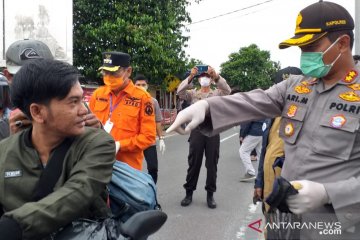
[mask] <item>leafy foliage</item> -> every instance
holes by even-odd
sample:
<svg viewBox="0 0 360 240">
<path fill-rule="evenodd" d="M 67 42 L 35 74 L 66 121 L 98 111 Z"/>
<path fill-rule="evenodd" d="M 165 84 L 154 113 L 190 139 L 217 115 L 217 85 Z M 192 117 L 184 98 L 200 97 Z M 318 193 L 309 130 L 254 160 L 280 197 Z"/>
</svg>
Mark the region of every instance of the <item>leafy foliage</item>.
<svg viewBox="0 0 360 240">
<path fill-rule="evenodd" d="M 269 87 L 273 84 L 273 78 L 275 74 L 279 69 L 279 63 L 274 62 L 270 60 L 270 55 L 269 51 L 264 51 L 259 49 L 257 45 L 251 44 L 250 46 L 241 48 L 238 52 L 230 54 L 228 61 L 221 64 L 221 74 L 228 82 L 230 86 L 235 87 L 242 91 L 248 91 L 257 88 L 261 88 L 265 89 Z"/>
<path fill-rule="evenodd" d="M 186 23 L 192 22 L 186 10 L 186 6 L 190 3 L 186 0 L 102 0 L 93 1 L 81 0 L 73 0 L 74 14 L 74 65 L 82 69 L 82 72 L 88 79 L 99 80 L 100 74 L 96 71 L 101 64 L 101 53 L 105 51 L 120 51 L 128 53 L 132 56 L 132 66 L 135 73 L 140 72 L 146 75 L 152 84 L 159 84 L 169 74 L 179 74 L 186 71 L 186 57 L 183 49 L 186 45 L 188 37 L 183 35 L 183 31 Z"/>
</svg>

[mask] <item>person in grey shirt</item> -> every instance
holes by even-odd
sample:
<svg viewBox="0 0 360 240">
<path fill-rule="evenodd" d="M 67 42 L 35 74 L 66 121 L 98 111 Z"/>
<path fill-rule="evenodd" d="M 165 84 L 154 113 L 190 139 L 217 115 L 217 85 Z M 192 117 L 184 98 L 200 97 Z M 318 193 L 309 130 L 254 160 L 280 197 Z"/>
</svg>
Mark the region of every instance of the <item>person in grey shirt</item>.
<svg viewBox="0 0 360 240">
<path fill-rule="evenodd" d="M 144 150 L 144 155 L 147 165 L 148 172 L 152 177 L 156 185 L 158 178 L 158 159 L 157 155 L 156 142 L 154 142 L 151 146 Z M 166 147 L 164 140 L 164 137 L 162 127 L 162 120 L 163 120 L 158 101 L 153 96 L 153 102 L 155 114 L 156 130 L 156 132 L 159 138 L 159 149 L 162 154 L 164 154 Z M 146 91 L 147 91 L 148 87 L 148 80 L 145 76 L 141 74 L 137 74 L 134 79 L 135 83 L 136 86 L 140 87 Z"/>
<path fill-rule="evenodd" d="M 286 159 L 281 175 L 298 188 L 298 194 L 288 197 L 286 201 L 291 212 L 301 216 L 303 222 L 329 223 L 337 235 L 323 234 L 322 230 L 301 228 L 301 239 L 358 239 L 360 232 L 360 86 L 359 70 L 355 65 L 352 55 L 354 21 L 348 11 L 340 5 L 330 2 L 320 1 L 305 8 L 299 13 L 296 23 L 295 36 L 279 44 L 280 49 L 292 46 L 299 46 L 301 50 L 301 70 L 305 76 L 291 75 L 288 80 L 277 84 L 266 90 L 257 89 L 246 93 L 239 93 L 229 96 L 212 98 L 200 101 L 179 113 L 175 122 L 167 131 L 189 132 L 200 124 L 199 128 L 206 134 L 215 134 L 243 122 L 265 118 L 282 116 L 279 135 L 284 139 Z M 179 126 L 185 122 L 190 122 L 184 130 Z"/>
<path fill-rule="evenodd" d="M 216 203 L 213 197 L 213 194 L 216 190 L 217 167 L 219 156 L 220 137 L 218 134 L 214 136 L 210 137 L 204 135 L 194 128 L 191 132 L 189 139 L 189 148 L 188 163 L 189 165 L 187 173 L 186 182 L 184 185 L 186 192 L 186 196 L 181 202 L 181 206 L 187 206 L 191 204 L 193 191 L 195 190 L 199 176 L 204 152 L 206 157 L 205 164 L 207 171 L 207 176 L 205 189 L 207 192 L 207 203 L 209 208 L 216 208 Z M 196 66 L 192 68 L 189 76 L 184 80 L 180 84 L 177 91 L 179 98 L 190 103 L 195 103 L 200 100 L 210 98 L 216 96 L 221 96 L 228 95 L 231 90 L 225 79 L 220 76 L 212 67 L 204 65 L 206 66 Z M 193 83 L 196 78 L 198 79 L 200 85 L 200 89 L 195 89 Z M 210 88 L 212 83 L 216 85 L 215 89 Z"/>
</svg>

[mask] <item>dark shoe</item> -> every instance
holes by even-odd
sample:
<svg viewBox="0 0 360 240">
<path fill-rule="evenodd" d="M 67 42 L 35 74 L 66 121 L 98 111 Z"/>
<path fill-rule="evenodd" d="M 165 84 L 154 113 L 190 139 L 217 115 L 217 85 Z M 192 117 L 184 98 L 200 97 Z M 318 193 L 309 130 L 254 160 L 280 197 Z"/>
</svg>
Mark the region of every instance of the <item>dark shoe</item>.
<svg viewBox="0 0 360 240">
<path fill-rule="evenodd" d="M 207 203 L 208 207 L 212 209 L 216 208 L 216 206 L 217 206 L 215 201 L 213 197 L 213 193 L 208 192 L 207 197 Z"/>
<path fill-rule="evenodd" d="M 185 197 L 181 202 L 181 206 L 187 206 L 191 204 L 192 200 L 192 192 L 187 192 Z"/>
</svg>

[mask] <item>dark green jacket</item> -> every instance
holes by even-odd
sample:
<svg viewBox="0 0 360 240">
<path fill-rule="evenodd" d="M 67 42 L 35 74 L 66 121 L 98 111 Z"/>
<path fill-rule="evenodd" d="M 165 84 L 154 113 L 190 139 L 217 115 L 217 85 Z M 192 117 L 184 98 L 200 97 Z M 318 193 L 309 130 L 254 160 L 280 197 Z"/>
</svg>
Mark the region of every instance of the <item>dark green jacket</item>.
<svg viewBox="0 0 360 240">
<path fill-rule="evenodd" d="M 41 163 L 38 153 L 29 143 L 30 129 L 25 130 L 0 142 L 0 202 L 4 215 L 17 221 L 22 229 L 23 239 L 40 239 L 78 218 L 94 218 L 107 216 L 108 210 L 106 206 L 106 186 L 111 178 L 113 164 L 115 160 L 115 146 L 113 138 L 103 130 L 92 128 L 86 128 L 85 133 L 75 138 L 65 156 L 62 173 L 55 187 L 54 192 L 37 202 L 32 202 L 32 198 L 35 187 L 44 168 Z"/>
</svg>

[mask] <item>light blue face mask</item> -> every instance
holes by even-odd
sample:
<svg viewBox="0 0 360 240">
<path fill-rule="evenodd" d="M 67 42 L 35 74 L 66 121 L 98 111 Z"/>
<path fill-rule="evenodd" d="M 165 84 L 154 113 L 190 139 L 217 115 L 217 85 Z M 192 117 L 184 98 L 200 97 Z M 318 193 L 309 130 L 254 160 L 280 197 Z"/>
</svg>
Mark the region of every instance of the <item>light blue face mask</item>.
<svg viewBox="0 0 360 240">
<path fill-rule="evenodd" d="M 338 38 L 335 42 L 328 47 L 324 52 L 302 52 L 301 57 L 300 63 L 300 67 L 304 75 L 316 78 L 321 78 L 327 75 L 336 61 L 338 60 L 341 55 L 341 52 L 338 56 L 331 64 L 324 64 L 323 59 L 324 54 L 336 44 L 340 38 Z"/>
</svg>

